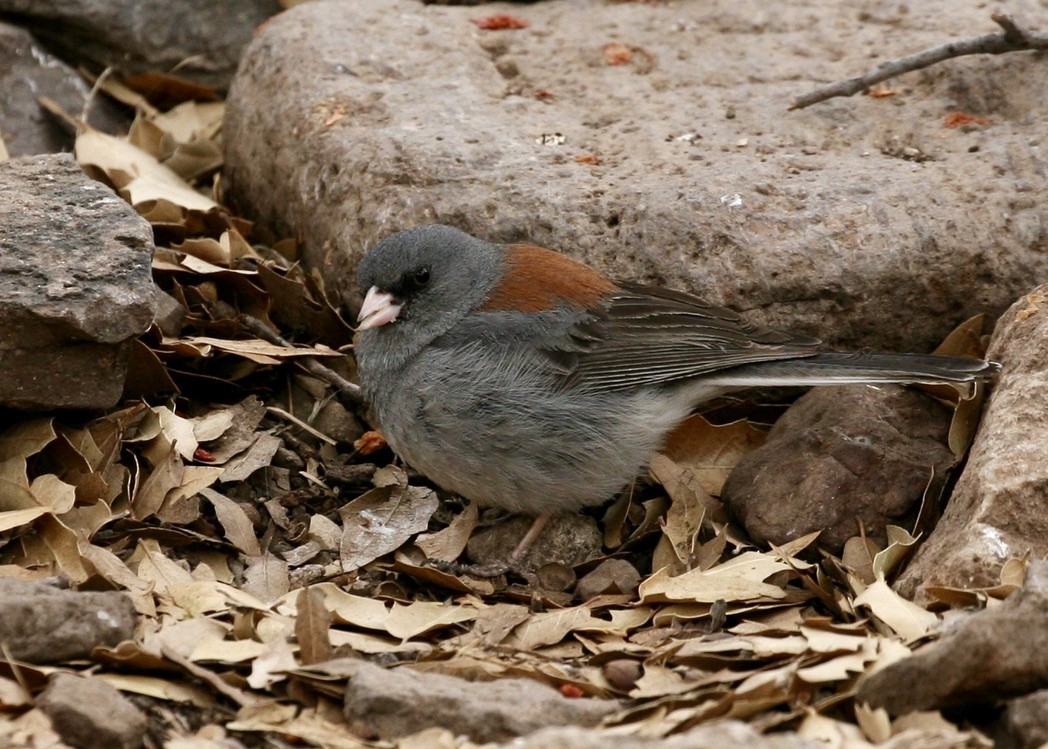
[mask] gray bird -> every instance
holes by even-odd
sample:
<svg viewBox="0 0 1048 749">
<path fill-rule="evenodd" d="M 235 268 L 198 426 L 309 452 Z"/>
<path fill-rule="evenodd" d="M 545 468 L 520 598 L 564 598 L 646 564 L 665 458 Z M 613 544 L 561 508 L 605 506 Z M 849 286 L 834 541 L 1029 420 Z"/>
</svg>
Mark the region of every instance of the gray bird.
<svg viewBox="0 0 1048 749">
<path fill-rule="evenodd" d="M 482 505 L 535 515 L 543 522 L 553 513 L 604 503 L 636 476 L 671 431 L 700 404 L 732 390 L 757 386 L 804 386 L 855 383 L 969 383 L 993 377 L 1000 365 L 976 359 L 915 354 L 843 353 L 824 350 L 816 338 L 756 327 L 733 312 L 686 293 L 614 280 L 560 253 L 528 244 L 503 245 L 487 242 L 447 226 L 429 225 L 393 234 L 372 247 L 358 267 L 358 283 L 364 296 L 355 351 L 363 395 L 393 451 L 440 486 Z"/>
</svg>

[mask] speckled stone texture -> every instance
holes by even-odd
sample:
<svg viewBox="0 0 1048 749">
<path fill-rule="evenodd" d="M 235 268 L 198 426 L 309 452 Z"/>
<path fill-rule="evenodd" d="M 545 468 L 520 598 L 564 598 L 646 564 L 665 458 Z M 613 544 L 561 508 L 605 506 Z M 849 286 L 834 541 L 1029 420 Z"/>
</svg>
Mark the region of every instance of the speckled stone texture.
<svg viewBox="0 0 1048 749">
<path fill-rule="evenodd" d="M 266 23 L 246 52 L 227 102 L 225 184 L 238 207 L 282 234 L 301 238 L 308 261 L 324 268 L 330 284 L 350 302 L 355 265 L 366 248 L 395 230 L 436 220 L 497 241 L 527 240 L 562 250 L 620 276 L 690 289 L 744 312 L 754 322 L 814 333 L 840 345 L 928 351 L 957 323 L 976 312 L 999 313 L 1048 271 L 1044 226 L 1048 225 L 1048 167 L 1045 160 L 1048 58 L 1028 53 L 959 59 L 892 81 L 893 96 L 840 99 L 787 113 L 789 101 L 820 83 L 864 72 L 879 62 L 948 41 L 999 30 L 979 0 L 932 0 L 919 4 L 809 0 L 772 6 L 756 0 L 626 3 L 597 0 L 449 7 L 394 0 L 383 3 L 324 1 L 302 4 Z M 531 22 L 525 30 L 483 31 L 471 20 L 505 11 Z M 947 114 L 958 111 L 986 119 L 986 125 L 947 128 Z M 1030 3 L 1032 20 L 1044 15 Z"/>
</svg>

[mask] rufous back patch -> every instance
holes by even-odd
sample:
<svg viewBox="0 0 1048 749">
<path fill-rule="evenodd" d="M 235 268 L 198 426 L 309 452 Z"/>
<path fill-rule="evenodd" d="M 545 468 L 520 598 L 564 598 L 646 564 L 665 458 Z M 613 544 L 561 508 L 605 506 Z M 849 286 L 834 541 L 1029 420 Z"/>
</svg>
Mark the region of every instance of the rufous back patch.
<svg viewBox="0 0 1048 749">
<path fill-rule="evenodd" d="M 569 257 L 545 248 L 528 244 L 510 244 L 506 257 L 506 272 L 501 283 L 494 288 L 480 310 L 517 310 L 527 312 L 536 312 L 567 305 L 582 309 L 596 306 L 604 296 L 616 290 L 617 286 L 603 274 Z"/>
</svg>

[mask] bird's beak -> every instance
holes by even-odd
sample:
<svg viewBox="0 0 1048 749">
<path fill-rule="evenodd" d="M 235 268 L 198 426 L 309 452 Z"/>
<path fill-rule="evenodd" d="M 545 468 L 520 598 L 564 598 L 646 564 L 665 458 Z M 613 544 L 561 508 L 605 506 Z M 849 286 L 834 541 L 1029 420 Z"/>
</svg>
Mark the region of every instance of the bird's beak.
<svg viewBox="0 0 1048 749">
<path fill-rule="evenodd" d="M 372 286 L 367 293 L 357 319 L 357 328 L 358 332 L 381 326 L 395 321 L 400 313 L 402 305 L 391 293 L 380 291 L 377 286 Z"/>
</svg>

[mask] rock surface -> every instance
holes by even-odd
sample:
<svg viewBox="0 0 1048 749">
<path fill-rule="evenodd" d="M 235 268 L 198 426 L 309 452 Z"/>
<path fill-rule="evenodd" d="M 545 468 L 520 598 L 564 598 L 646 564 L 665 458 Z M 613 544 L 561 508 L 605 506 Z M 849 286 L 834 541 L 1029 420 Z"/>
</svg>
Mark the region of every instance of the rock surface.
<svg viewBox="0 0 1048 749">
<path fill-rule="evenodd" d="M 917 710 L 940 709 L 994 701 L 1010 696 L 1021 695 L 1048 687 L 1048 561 L 1035 561 L 1028 569 L 1023 588 L 997 607 L 973 614 L 939 640 L 918 650 L 910 657 L 896 662 L 874 673 L 860 685 L 857 699 L 876 707 L 884 707 L 894 716 Z"/>
<path fill-rule="evenodd" d="M 233 0 L 222 3 L 222 13 L 216 13 L 214 4 L 208 0 L 186 0 L 176 3 L 151 0 L 0 0 L 0 17 L 30 29 L 47 47 L 75 66 L 86 65 L 96 73 L 110 66 L 126 76 L 150 72 L 169 74 L 224 91 L 254 28 L 282 9 L 278 0 Z"/>
<path fill-rule="evenodd" d="M 715 747 L 719 749 L 815 749 L 821 745 L 801 738 L 794 734 L 783 733 L 762 735 L 745 723 L 734 720 L 726 720 L 703 725 L 682 734 L 666 738 L 645 738 L 610 734 L 573 727 L 547 728 L 524 739 L 511 743 L 512 749 L 694 749 L 700 747 Z"/>
<path fill-rule="evenodd" d="M 549 686 L 527 679 L 503 679 L 493 682 L 472 682 L 453 676 L 418 672 L 409 668 L 385 669 L 362 661 L 356 666 L 347 686 L 344 708 L 346 718 L 351 724 L 362 725 L 386 741 L 434 726 L 443 727 L 478 742 L 501 741 L 529 734 L 550 725 L 595 725 L 605 715 L 617 707 L 615 702 L 586 699 L 567 699 Z"/>
<path fill-rule="evenodd" d="M 67 744 L 82 749 L 95 749 L 102 747 L 117 749 L 136 749 L 143 745 L 147 727 L 147 717 L 113 687 L 100 678 L 86 678 L 68 673 L 57 673 L 50 679 L 47 687 L 38 698 L 38 707 L 50 717 L 55 729 Z"/>
<path fill-rule="evenodd" d="M 1004 721 L 1007 729 L 1019 749 L 1040 749 L 1048 743 L 1048 689 L 1044 689 L 1010 701 L 1005 711 Z"/>
<path fill-rule="evenodd" d="M 110 189 L 88 178 L 68 154 L 16 158 L 0 165 L 0 330 L 0 405 L 21 409 L 106 408 L 116 404 L 122 390 L 131 339 L 149 328 L 156 304 L 150 268 L 153 246 L 152 231 L 148 223 Z"/>
<path fill-rule="evenodd" d="M 886 524 L 913 526 L 916 510 L 934 467 L 939 475 L 956 460 L 946 444 L 950 421 L 949 411 L 924 394 L 896 386 L 878 387 L 819 387 L 798 399 L 775 424 L 763 446 L 747 454 L 732 471 L 720 496 L 755 539 L 780 545 L 820 529 L 819 544 L 838 552 L 849 538 L 858 535 L 861 521 L 867 535 L 884 545 Z"/>
<path fill-rule="evenodd" d="M 570 567 L 595 557 L 601 549 L 602 536 L 595 521 L 589 515 L 567 514 L 552 517 L 518 564 L 520 570 L 532 572 L 548 564 L 555 564 Z M 506 561 L 530 527 L 534 518 L 527 516 L 514 516 L 489 527 L 478 530 L 470 538 L 466 548 L 469 561 L 481 565 L 495 565 Z"/>
<path fill-rule="evenodd" d="M 91 89 L 75 71 L 47 52 L 25 30 L 0 22 L 0 88 L 5 94 L 0 100 L 0 135 L 10 156 L 17 156 L 56 152 L 73 149 L 73 134 L 60 126 L 53 115 L 48 114 L 39 103 L 38 97 L 45 96 L 53 100 L 74 116 L 80 116 Z M 131 121 L 103 96 L 97 96 L 92 102 L 87 119 L 92 126 L 107 132 L 126 131 Z"/>
<path fill-rule="evenodd" d="M 1048 559 L 1048 465 L 1043 458 L 1048 448 L 1048 402 L 1043 398 L 1048 379 L 1044 364 L 1048 346 L 1048 286 L 1042 286 L 1017 301 L 998 323 L 990 343 L 988 357 L 1003 363 L 1003 370 L 986 405 L 978 433 L 969 455 L 967 465 L 935 530 L 925 542 L 895 587 L 904 595 L 924 600 L 924 589 L 930 586 L 989 587 L 998 584 L 1001 567 L 1009 558 L 1030 554 L 1033 559 Z"/>
<path fill-rule="evenodd" d="M 134 636 L 135 611 L 130 599 L 126 595 L 116 592 L 77 592 L 61 590 L 42 584 L 0 578 L 0 639 L 12 657 L 33 663 L 54 663 L 89 656 L 93 648 L 100 646 L 114 646 Z"/>
<path fill-rule="evenodd" d="M 1048 132 L 1041 105 L 1048 97 L 1047 60 L 1024 54 L 958 59 L 892 83 L 896 96 L 841 99 L 787 114 L 787 103 L 819 82 L 855 75 L 885 60 L 954 39 L 996 30 L 983 2 L 934 0 L 915 6 L 867 2 L 859 9 L 829 0 L 804 0 L 783 10 L 752 0 L 693 3 L 611 3 L 594 0 L 471 8 L 439 7 L 398 0 L 386 3 L 309 2 L 266 23 L 246 52 L 227 103 L 225 184 L 240 209 L 303 242 L 305 255 L 349 301 L 355 266 L 364 250 L 389 232 L 436 220 L 498 241 L 531 241 L 570 253 L 614 274 L 693 290 L 743 312 L 754 322 L 819 334 L 836 344 L 926 351 L 963 318 L 980 311 L 998 314 L 1048 269 L 1042 230 L 1048 219 L 1048 170 L 1041 150 Z M 530 20 L 528 29 L 481 31 L 471 20 L 502 11 Z M 946 114 L 955 110 L 988 119 L 986 125 L 946 128 Z M 827 30 L 848 26 L 847 41 Z"/>
</svg>

